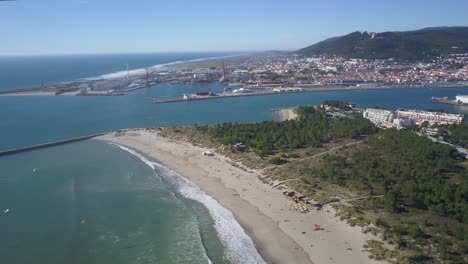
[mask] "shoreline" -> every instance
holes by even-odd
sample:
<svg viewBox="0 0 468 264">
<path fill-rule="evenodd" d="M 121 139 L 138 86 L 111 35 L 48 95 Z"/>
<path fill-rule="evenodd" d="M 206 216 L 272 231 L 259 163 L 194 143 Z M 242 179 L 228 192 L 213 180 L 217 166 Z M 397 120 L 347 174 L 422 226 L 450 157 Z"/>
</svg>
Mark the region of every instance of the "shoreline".
<svg viewBox="0 0 468 264">
<path fill-rule="evenodd" d="M 312 88 L 303 88 L 304 90 L 300 92 L 287 92 L 283 93 L 275 92 L 267 92 L 269 93 L 261 92 L 239 94 L 235 96 L 220 96 L 216 97 L 191 100 L 192 101 L 207 99 L 223 99 L 241 97 L 260 96 L 277 95 L 300 94 L 304 93 L 323 92 L 348 91 L 392 90 L 407 89 L 434 89 L 457 88 L 468 88 L 467 84 L 446 84 L 448 85 L 430 86 L 420 86 L 414 87 L 408 86 L 386 87 L 359 87 L 351 86 L 347 87 L 331 86 L 324 86 Z M 68 92 L 56 94 L 47 90 L 41 90 L 44 88 L 28 88 L 23 91 L 15 90 L 10 91 L 6 90 L 4 91 L 0 90 L 0 97 L 23 96 L 80 96 L 79 92 Z M 101 96 L 104 94 L 94 94 L 85 94 L 88 96 Z M 179 98 L 173 98 L 174 102 L 185 101 Z M 158 84 L 171 83 L 169 82 L 162 82 Z M 136 89 L 124 92 L 131 92 Z M 181 64 L 185 62 L 177 62 Z M 145 87 L 141 87 L 140 89 Z"/>
<path fill-rule="evenodd" d="M 238 54 L 234 55 L 228 55 L 186 60 L 176 61 L 154 65 L 144 68 L 139 68 L 127 71 L 125 70 L 107 73 L 95 76 L 76 79 L 76 80 L 53 83 L 52 86 L 73 84 L 77 85 L 95 81 L 105 80 L 120 79 L 130 74 L 130 76 L 144 76 L 146 69 L 150 69 L 154 71 L 171 67 L 189 65 L 192 63 L 206 62 L 234 58 L 240 58 L 246 56 L 245 54 Z M 426 83 L 425 85 L 411 86 L 412 84 L 405 86 L 400 84 L 395 86 L 382 85 L 364 87 L 354 86 L 330 86 L 300 87 L 304 90 L 300 92 L 274 93 L 276 92 L 258 93 L 240 94 L 240 96 L 256 96 L 280 94 L 285 94 L 309 92 L 316 92 L 358 90 L 358 91 L 373 90 L 411 89 L 434 88 L 460 88 L 467 87 L 468 84 L 454 83 L 439 83 L 430 85 Z M 11 89 L 6 89 L 0 90 L 0 97 L 23 96 L 104 96 L 121 95 L 139 89 L 149 87 L 144 86 L 140 87 L 119 91 L 115 94 L 108 91 L 104 92 L 97 92 L 82 94 L 82 90 L 61 92 L 52 91 L 47 87 L 30 87 Z M 171 83 L 168 81 L 155 84 Z M 217 98 L 210 98 L 213 99 L 219 99 Z M 224 98 L 221 96 L 218 98 Z"/>
<path fill-rule="evenodd" d="M 129 70 L 130 76 L 134 76 L 143 75 L 146 73 L 145 69 L 150 69 L 154 70 L 166 67 L 187 63 L 201 62 L 206 61 L 220 59 L 243 56 L 241 55 L 226 55 L 222 56 L 208 57 L 203 58 L 177 61 L 153 65 L 145 68 L 138 68 Z M 127 76 L 127 70 L 121 70 L 123 71 L 118 71 L 104 74 L 96 76 L 78 79 L 78 81 L 89 80 L 93 81 L 94 80 L 100 80 L 120 78 Z"/>
<path fill-rule="evenodd" d="M 131 76 L 142 76 L 146 73 L 146 69 L 156 70 L 178 65 L 182 65 L 185 63 L 192 63 L 223 59 L 228 58 L 240 57 L 245 55 L 228 55 L 186 60 L 182 60 L 152 65 L 148 67 L 140 68 L 133 69 L 128 71 Z M 11 88 L 0 90 L 0 96 L 57 96 L 56 92 L 47 91 L 47 89 L 40 87 L 24 87 L 22 88 Z M 64 85 L 74 83 L 84 83 L 94 81 L 114 79 L 118 79 L 127 76 L 127 70 L 121 70 L 123 71 L 118 71 L 106 73 L 100 75 L 80 78 L 69 81 L 65 81 L 55 82 L 51 85 Z M 76 96 L 79 92 L 65 92 L 67 93 L 57 95 L 69 95 Z"/>
<path fill-rule="evenodd" d="M 297 118 L 298 116 L 295 110 L 298 107 L 289 107 L 291 108 L 286 108 L 274 109 L 270 110 L 272 111 L 278 116 L 279 120 L 280 121 L 293 120 Z"/>
<path fill-rule="evenodd" d="M 220 180 L 216 179 L 202 180 L 194 177 L 195 174 L 204 174 L 203 170 L 197 167 L 190 167 L 191 173 L 184 168 L 179 168 L 186 159 L 178 159 L 174 154 L 169 151 L 162 151 L 156 155 L 144 151 L 141 146 L 137 146 L 128 142 L 124 143 L 115 141 L 107 137 L 110 134 L 95 138 L 96 139 L 111 144 L 116 144 L 132 150 L 148 159 L 176 172 L 182 177 L 196 185 L 209 196 L 213 198 L 222 206 L 231 212 L 244 231 L 252 240 L 257 251 L 266 263 L 286 263 L 309 264 L 314 264 L 306 253 L 290 238 L 286 234 L 275 232 L 275 235 L 268 235 L 271 231 L 278 230 L 277 224 L 260 212 L 256 208 L 236 197 L 240 197 L 236 191 L 225 186 Z M 269 239 L 276 239 L 282 242 L 278 245 L 272 246 Z M 267 235 L 268 239 L 259 238 L 259 232 L 260 236 Z M 264 226 L 265 230 L 257 231 L 261 226 Z M 285 249 L 291 249 L 293 254 L 285 251 Z M 283 257 L 278 257 L 275 253 L 280 253 Z M 226 201 L 220 197 L 226 195 Z M 235 203 L 229 198 L 234 197 Z M 241 209 L 243 213 L 239 214 Z"/>
<path fill-rule="evenodd" d="M 209 96 L 197 97 L 189 99 L 182 97 L 172 98 L 161 100 L 153 98 L 148 97 L 144 98 L 151 101 L 155 104 L 163 104 L 172 103 L 189 102 L 209 100 L 216 100 L 236 98 L 246 97 L 263 96 L 275 96 L 295 94 L 311 93 L 320 92 L 328 92 L 351 91 L 369 91 L 388 90 L 411 89 L 431 89 L 460 88 L 468 88 L 467 86 L 458 86 L 451 86 L 429 87 L 379 87 L 371 88 L 349 87 L 327 87 L 305 88 L 301 91 L 283 92 L 274 92 L 270 91 L 266 92 L 259 92 L 245 93 L 233 94 L 233 93 L 214 96 Z"/>
<path fill-rule="evenodd" d="M 111 133 L 95 138 L 109 143 L 115 143 L 129 148 L 173 170 L 193 183 L 227 209 L 233 213 L 234 217 L 254 242 L 258 252 L 268 263 L 380 263 L 368 258 L 368 254 L 361 251 L 367 239 L 377 239 L 369 234 L 363 234 L 360 228 L 349 226 L 335 217 L 334 210 L 329 206 L 325 206 L 323 211 L 312 210 L 306 214 L 298 213 L 291 208 L 291 201 L 285 198 L 280 190 L 274 189 L 260 181 L 261 171 L 257 170 L 246 169 L 241 165 L 233 163 L 230 159 L 215 152 L 215 156 L 204 156 L 200 154 L 207 149 L 184 141 L 177 141 L 159 136 L 155 130 L 134 129 L 119 133 Z M 324 230 L 314 232 L 311 227 L 316 223 L 322 225 Z"/>
<path fill-rule="evenodd" d="M 222 230 L 215 229 L 219 232 L 226 229 L 232 229 L 230 233 L 226 236 L 230 238 L 229 242 L 223 241 L 222 242 L 226 249 L 231 251 L 228 255 L 233 258 L 242 262 L 238 263 L 253 263 L 249 257 L 255 259 L 255 263 L 264 263 L 264 259 L 260 255 L 256 246 L 252 240 L 250 235 L 239 223 L 234 217 L 231 211 L 228 210 L 221 205 L 203 190 L 186 178 L 170 168 L 166 166 L 159 161 L 155 160 L 147 155 L 123 145 L 106 140 L 104 140 L 105 143 L 113 145 L 137 157 L 154 170 L 158 170 L 161 169 L 164 173 L 160 177 L 170 185 L 174 187 L 181 185 L 184 185 L 183 189 L 189 189 L 193 192 L 182 191 L 176 188 L 176 192 L 187 199 L 191 199 L 204 206 L 209 212 L 212 218 L 221 218 L 225 223 L 221 224 L 215 221 L 215 226 L 219 226 Z M 242 250 L 233 247 L 239 246 L 241 243 Z M 238 243 L 231 244 L 231 240 L 234 240 Z M 214 200 L 214 204 L 209 202 Z M 182 184 L 178 181 L 181 180 Z"/>
</svg>

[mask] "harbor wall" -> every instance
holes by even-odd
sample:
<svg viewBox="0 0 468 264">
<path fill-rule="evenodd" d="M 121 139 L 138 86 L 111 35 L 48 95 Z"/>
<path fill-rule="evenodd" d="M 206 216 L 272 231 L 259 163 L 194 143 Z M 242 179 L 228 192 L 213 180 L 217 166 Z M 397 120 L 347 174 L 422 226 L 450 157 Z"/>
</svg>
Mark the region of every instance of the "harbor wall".
<svg viewBox="0 0 468 264">
<path fill-rule="evenodd" d="M 105 133 L 101 133 L 95 134 L 79 137 L 73 138 L 57 141 L 50 142 L 42 144 L 35 145 L 24 147 L 12 149 L 8 150 L 0 151 L 0 157 L 10 155 L 16 154 L 29 151 L 46 148 L 56 146 L 72 143 L 86 140 L 99 136 L 106 134 L 108 133 L 106 131 Z"/>
</svg>

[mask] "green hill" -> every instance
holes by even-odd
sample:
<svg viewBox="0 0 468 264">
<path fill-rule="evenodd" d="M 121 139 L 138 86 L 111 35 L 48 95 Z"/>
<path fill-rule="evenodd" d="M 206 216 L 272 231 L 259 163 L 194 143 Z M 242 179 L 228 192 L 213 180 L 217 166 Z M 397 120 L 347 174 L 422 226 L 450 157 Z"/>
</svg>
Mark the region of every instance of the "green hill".
<svg viewBox="0 0 468 264">
<path fill-rule="evenodd" d="M 457 53 L 464 53 L 468 52 L 468 27 L 433 27 L 413 31 L 395 32 L 370 33 L 366 32 L 354 32 L 344 36 L 331 38 L 299 50 L 296 53 L 308 56 L 321 55 L 336 55 L 351 58 L 376 59 L 395 58 L 409 60 L 414 60 L 429 59 L 435 56 Z"/>
</svg>

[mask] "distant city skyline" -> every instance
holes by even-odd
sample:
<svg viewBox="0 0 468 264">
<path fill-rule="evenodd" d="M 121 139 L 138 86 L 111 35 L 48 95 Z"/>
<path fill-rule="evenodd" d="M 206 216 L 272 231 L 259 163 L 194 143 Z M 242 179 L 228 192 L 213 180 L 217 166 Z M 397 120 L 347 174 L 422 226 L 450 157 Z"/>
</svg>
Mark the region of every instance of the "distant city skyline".
<svg viewBox="0 0 468 264">
<path fill-rule="evenodd" d="M 468 1 L 424 1 L 420 0 L 408 1 L 373 1 L 369 0 L 349 1 L 340 0 L 318 1 L 302 0 L 280 1 L 255 0 L 223 1 L 141 0 L 137 1 L 109 0 L 71 0 L 67 1 L 51 0 L 34 1 L 30 0 L 20 1 L 0 1 L 0 30 L 2 37 L 0 44 L 0 55 L 37 54 L 87 54 L 112 53 L 181 52 L 242 51 L 281 50 L 295 50 L 310 45 L 327 38 L 346 34 L 355 31 L 368 31 L 373 32 L 414 30 L 426 27 L 449 26 L 468 26 L 468 18 L 465 13 L 468 8 Z"/>
</svg>

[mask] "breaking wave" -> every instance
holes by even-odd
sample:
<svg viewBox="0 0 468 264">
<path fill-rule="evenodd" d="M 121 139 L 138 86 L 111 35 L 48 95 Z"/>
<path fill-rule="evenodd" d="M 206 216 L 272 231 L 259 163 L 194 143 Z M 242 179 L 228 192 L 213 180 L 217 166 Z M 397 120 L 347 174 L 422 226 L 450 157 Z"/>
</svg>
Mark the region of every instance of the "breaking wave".
<svg viewBox="0 0 468 264">
<path fill-rule="evenodd" d="M 141 69 L 137 69 L 129 70 L 127 73 L 127 70 L 119 71 L 88 78 L 85 79 L 87 80 L 97 80 L 108 79 L 123 78 L 127 76 L 127 75 L 134 76 L 142 75 L 146 74 L 146 68 L 139 68 Z M 209 57 L 190 60 L 184 60 L 167 63 L 154 65 L 147 68 L 150 72 L 153 71 L 164 68 L 165 67 L 177 64 L 188 62 L 194 62 L 208 60 L 212 59 L 216 59 L 232 57 L 237 56 L 235 55 L 226 55 L 228 56 Z"/>
<path fill-rule="evenodd" d="M 193 183 L 172 170 L 158 163 L 150 161 L 140 154 L 133 150 L 115 143 L 111 143 L 137 157 L 146 164 L 153 169 L 163 178 L 175 187 L 178 193 L 185 197 L 199 202 L 207 208 L 211 217 L 214 221 L 214 226 L 217 231 L 218 236 L 226 249 L 226 257 L 233 263 L 237 263 L 241 264 L 248 263 L 266 263 L 257 251 L 253 242 L 240 225 L 235 219 L 233 215 L 230 211 L 223 207 L 213 198 L 206 193 Z"/>
</svg>

